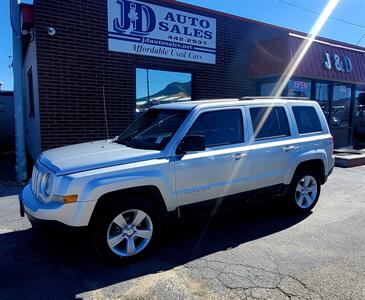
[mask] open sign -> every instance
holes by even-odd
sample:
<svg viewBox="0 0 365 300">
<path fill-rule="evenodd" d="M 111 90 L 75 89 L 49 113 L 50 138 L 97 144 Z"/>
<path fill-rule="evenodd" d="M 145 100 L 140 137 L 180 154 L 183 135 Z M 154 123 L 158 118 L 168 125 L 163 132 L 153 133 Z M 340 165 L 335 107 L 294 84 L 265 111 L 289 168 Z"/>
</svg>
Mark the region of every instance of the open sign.
<svg viewBox="0 0 365 300">
<path fill-rule="evenodd" d="M 308 87 L 308 83 L 305 81 L 294 81 L 294 88 L 299 89 L 307 89 Z"/>
</svg>

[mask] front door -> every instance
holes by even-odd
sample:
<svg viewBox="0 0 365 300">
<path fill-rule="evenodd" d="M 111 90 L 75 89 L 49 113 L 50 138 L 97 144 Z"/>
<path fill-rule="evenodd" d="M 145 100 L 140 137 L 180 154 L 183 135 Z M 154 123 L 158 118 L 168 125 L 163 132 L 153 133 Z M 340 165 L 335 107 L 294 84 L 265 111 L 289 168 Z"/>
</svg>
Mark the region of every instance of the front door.
<svg viewBox="0 0 365 300">
<path fill-rule="evenodd" d="M 206 151 L 187 153 L 175 161 L 176 191 L 177 200 L 179 206 L 195 203 L 206 200 L 220 198 L 225 196 L 242 192 L 249 190 L 251 185 L 251 153 L 245 145 L 244 136 L 243 111 L 239 108 L 233 108 L 229 109 L 204 111 L 199 114 L 186 135 L 204 135 L 206 143 Z"/>
</svg>

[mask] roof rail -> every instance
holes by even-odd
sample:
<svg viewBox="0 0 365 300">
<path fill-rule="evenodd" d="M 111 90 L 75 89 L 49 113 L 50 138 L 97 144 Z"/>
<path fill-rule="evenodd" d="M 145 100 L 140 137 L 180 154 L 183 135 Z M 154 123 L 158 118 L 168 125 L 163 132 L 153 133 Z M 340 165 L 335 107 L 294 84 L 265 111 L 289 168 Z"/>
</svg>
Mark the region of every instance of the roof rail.
<svg viewBox="0 0 365 300">
<path fill-rule="evenodd" d="M 307 97 L 297 97 L 281 96 L 277 97 L 273 96 L 247 96 L 239 98 L 239 100 L 247 100 L 264 99 L 275 99 L 292 100 L 311 100 Z"/>
</svg>

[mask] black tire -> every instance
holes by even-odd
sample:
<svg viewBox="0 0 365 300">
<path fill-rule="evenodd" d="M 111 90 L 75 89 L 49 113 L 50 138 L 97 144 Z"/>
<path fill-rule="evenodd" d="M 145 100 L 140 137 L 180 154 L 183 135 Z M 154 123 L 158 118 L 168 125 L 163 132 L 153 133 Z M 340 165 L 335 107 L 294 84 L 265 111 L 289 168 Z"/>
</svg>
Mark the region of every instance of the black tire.
<svg viewBox="0 0 365 300">
<path fill-rule="evenodd" d="M 99 215 L 92 226 L 91 235 L 93 244 L 98 255 L 103 259 L 109 262 L 116 263 L 125 263 L 139 258 L 147 253 L 156 243 L 161 236 L 162 230 L 161 214 L 150 202 L 136 195 L 137 196 L 126 196 L 122 199 L 117 199 L 118 201 L 111 200 L 111 204 L 106 207 Z M 117 224 L 111 225 L 113 220 L 122 213 L 125 214 L 132 210 L 138 210 L 144 212 L 152 223 L 153 228 L 152 232 L 152 236 L 146 246 L 139 252 L 133 255 L 127 256 L 119 255 L 109 247 L 107 239 L 108 231 L 110 226 L 115 226 Z M 128 246 L 123 244 L 129 241 L 122 241 L 119 246 L 125 248 Z M 123 228 L 116 226 L 121 230 Z M 136 237 L 137 241 L 140 238 Z M 106 198 L 104 201 L 108 201 Z"/>
<path fill-rule="evenodd" d="M 46 227 L 39 224 L 33 221 L 29 220 L 30 223 L 33 229 L 39 232 L 43 233 L 47 233 L 47 229 Z"/>
<path fill-rule="evenodd" d="M 310 212 L 314 207 L 317 203 L 320 195 L 321 189 L 321 185 L 320 178 L 317 172 L 309 168 L 303 168 L 298 170 L 297 170 L 293 177 L 293 178 L 286 195 L 286 200 L 287 206 L 290 212 L 295 213 L 304 214 Z M 296 200 L 296 197 L 300 196 L 300 192 L 297 191 L 298 184 L 301 182 L 303 183 L 303 178 L 307 177 L 308 175 L 315 180 L 316 184 L 316 194 L 314 199 L 312 203 L 308 206 L 303 204 L 301 207 Z M 311 202 L 307 202 L 308 205 Z"/>
</svg>

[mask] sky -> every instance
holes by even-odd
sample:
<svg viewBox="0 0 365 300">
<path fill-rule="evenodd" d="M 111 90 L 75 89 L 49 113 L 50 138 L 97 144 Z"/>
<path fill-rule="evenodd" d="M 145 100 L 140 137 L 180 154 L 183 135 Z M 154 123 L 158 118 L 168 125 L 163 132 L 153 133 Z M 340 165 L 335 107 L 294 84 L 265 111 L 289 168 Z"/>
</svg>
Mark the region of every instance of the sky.
<svg viewBox="0 0 365 300">
<path fill-rule="evenodd" d="M 148 80 L 150 84 L 149 88 L 150 92 L 150 96 L 158 92 L 169 84 L 173 82 L 178 82 L 185 83 L 191 81 L 191 74 L 185 73 L 175 72 L 171 72 L 155 70 L 150 70 L 149 73 L 149 80 Z M 148 96 L 147 81 L 147 73 L 146 69 L 141 69 L 137 68 L 136 73 L 136 80 L 137 84 L 136 97 L 137 99 Z"/>
<path fill-rule="evenodd" d="M 180 0 L 180 1 L 252 19 L 305 32 L 309 32 L 316 19 L 319 15 L 314 12 L 320 12 L 325 6 L 328 0 L 229 0 Z M 326 37 L 356 45 L 363 36 L 364 37 L 359 45 L 365 47 L 365 0 L 341 0 L 332 15 L 333 19 L 328 20 L 328 21 L 320 32 L 320 36 Z M 13 90 L 13 80 L 12 70 L 8 67 L 11 63 L 12 47 L 12 35 L 9 14 L 9 0 L 0 0 L 0 82 L 4 82 L 3 90 Z M 21 2 L 28 2 L 32 0 L 25 0 Z"/>
</svg>

